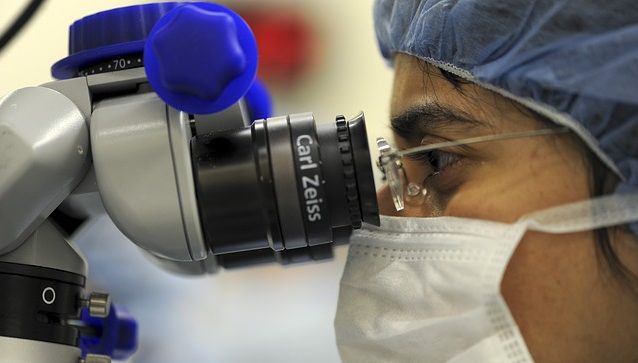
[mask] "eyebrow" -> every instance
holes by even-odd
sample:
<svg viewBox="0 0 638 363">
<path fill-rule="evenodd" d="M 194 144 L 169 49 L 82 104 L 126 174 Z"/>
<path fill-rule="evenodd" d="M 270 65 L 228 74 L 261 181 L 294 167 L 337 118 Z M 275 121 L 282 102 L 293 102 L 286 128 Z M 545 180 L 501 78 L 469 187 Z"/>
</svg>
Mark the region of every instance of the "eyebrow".
<svg viewBox="0 0 638 363">
<path fill-rule="evenodd" d="M 451 130 L 460 131 L 472 129 L 479 127 L 488 127 L 487 122 L 476 118 L 464 111 L 456 107 L 448 105 L 443 105 L 437 102 L 430 102 L 428 103 L 411 107 L 391 119 L 391 128 L 394 133 L 404 139 L 409 140 L 429 133 L 436 134 L 436 131 L 447 128 Z"/>
</svg>

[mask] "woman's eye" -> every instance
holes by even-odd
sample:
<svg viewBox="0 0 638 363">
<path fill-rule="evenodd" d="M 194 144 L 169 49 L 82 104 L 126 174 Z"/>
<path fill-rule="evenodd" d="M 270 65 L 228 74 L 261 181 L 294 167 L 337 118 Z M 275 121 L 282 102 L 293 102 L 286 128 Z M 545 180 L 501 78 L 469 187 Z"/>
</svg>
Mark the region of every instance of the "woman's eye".
<svg viewBox="0 0 638 363">
<path fill-rule="evenodd" d="M 433 170 L 433 174 L 439 173 L 446 168 L 460 160 L 459 156 L 455 154 L 438 150 L 434 150 L 427 153 L 429 163 Z"/>
<path fill-rule="evenodd" d="M 409 158 L 424 164 L 427 170 L 427 176 L 430 176 L 438 174 L 461 160 L 463 157 L 457 154 L 443 151 L 439 150 L 433 150 L 413 155 L 411 154 Z"/>
</svg>

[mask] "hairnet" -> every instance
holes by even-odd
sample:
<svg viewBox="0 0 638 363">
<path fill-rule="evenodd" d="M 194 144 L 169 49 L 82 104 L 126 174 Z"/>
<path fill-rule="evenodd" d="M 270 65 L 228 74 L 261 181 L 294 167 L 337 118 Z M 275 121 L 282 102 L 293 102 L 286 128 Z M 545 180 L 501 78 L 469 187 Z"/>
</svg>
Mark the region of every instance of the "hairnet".
<svg viewBox="0 0 638 363">
<path fill-rule="evenodd" d="M 556 122 L 574 130 L 601 160 L 621 178 L 615 193 L 638 192 L 638 3 L 634 0 L 603 1 L 597 0 L 395 0 L 376 0 L 375 23 L 378 40 L 383 56 L 391 63 L 395 52 L 410 54 L 517 101 Z M 630 227 L 638 236 L 638 222 Z"/>
</svg>

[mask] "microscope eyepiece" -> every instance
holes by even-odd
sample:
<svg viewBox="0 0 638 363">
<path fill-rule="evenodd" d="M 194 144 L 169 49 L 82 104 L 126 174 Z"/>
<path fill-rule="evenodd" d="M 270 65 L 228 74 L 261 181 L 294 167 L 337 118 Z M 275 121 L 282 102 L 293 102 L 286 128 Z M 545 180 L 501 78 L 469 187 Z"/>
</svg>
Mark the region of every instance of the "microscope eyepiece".
<svg viewBox="0 0 638 363">
<path fill-rule="evenodd" d="M 249 127 L 195 136 L 191 142 L 193 168 L 199 211 L 206 242 L 220 264 L 226 268 L 276 260 L 283 264 L 308 260 L 317 260 L 331 257 L 333 244 L 346 243 L 353 229 L 360 228 L 362 221 L 379 225 L 378 211 L 363 113 L 348 121 L 341 115 L 332 123 L 316 123 L 312 114 L 307 113 L 257 120 Z"/>
</svg>

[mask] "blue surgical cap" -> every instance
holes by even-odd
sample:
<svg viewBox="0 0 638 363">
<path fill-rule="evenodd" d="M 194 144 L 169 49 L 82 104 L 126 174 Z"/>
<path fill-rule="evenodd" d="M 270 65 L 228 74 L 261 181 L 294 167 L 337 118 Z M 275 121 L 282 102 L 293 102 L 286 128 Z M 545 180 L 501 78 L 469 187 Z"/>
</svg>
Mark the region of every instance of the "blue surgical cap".
<svg viewBox="0 0 638 363">
<path fill-rule="evenodd" d="M 392 63 L 394 54 L 398 52 L 414 56 L 521 103 L 557 123 L 570 127 L 621 180 L 616 189 L 616 193 L 638 193 L 638 0 L 601 1 L 595 0 L 377 0 L 374 11 L 376 31 L 381 51 L 388 62 Z M 638 222 L 630 226 L 638 236 Z"/>
</svg>

